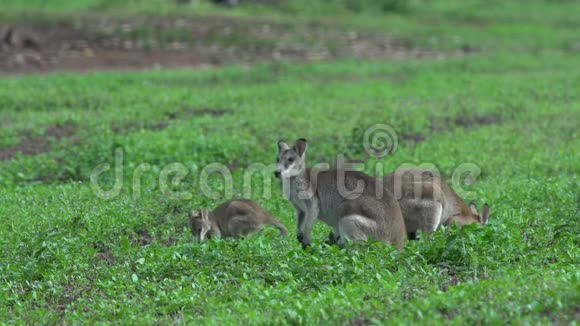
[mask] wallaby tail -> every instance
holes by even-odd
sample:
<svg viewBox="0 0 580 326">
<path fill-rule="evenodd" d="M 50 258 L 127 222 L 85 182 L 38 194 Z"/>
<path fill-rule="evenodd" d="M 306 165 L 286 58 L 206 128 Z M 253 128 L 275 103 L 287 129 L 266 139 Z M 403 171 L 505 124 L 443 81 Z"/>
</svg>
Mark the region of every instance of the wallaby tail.
<svg viewBox="0 0 580 326">
<path fill-rule="evenodd" d="M 280 236 L 285 236 L 288 234 L 288 230 L 285 225 L 280 222 L 280 221 L 273 217 L 271 217 L 268 223 L 269 224 L 274 226 L 280 230 Z"/>
</svg>

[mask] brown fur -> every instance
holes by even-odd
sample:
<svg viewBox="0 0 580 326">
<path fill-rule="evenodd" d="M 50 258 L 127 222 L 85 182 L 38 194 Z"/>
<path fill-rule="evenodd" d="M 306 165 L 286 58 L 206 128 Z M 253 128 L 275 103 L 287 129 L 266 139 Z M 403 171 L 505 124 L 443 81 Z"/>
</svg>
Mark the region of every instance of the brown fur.
<svg viewBox="0 0 580 326">
<path fill-rule="evenodd" d="M 307 146 L 305 139 L 298 139 L 292 149 L 286 143 L 280 142 L 276 175 L 282 179 L 285 195 L 295 207 L 297 212 L 298 239 L 305 248 L 310 245 L 310 233 L 315 222 L 319 218 L 334 229 L 330 242 L 361 241 L 373 239 L 393 244 L 399 248 L 403 248 L 406 237 L 405 226 L 398 203 L 390 192 L 381 187 L 377 194 L 377 180 L 361 172 L 355 171 L 325 170 L 316 170 L 306 169 L 305 153 Z M 359 183 L 364 186 L 362 190 L 347 197 L 340 193 L 341 186 L 345 190 L 354 190 Z M 339 184 L 339 180 L 345 184 Z"/>
<path fill-rule="evenodd" d="M 193 235 L 200 238 L 201 240 L 205 240 L 205 236 L 200 235 L 203 231 L 207 232 L 208 237 L 230 237 L 237 238 L 260 231 L 267 224 L 272 225 L 279 229 L 281 237 L 287 235 L 287 228 L 269 212 L 263 208 L 257 203 L 248 199 L 234 199 L 223 203 L 216 208 L 210 213 L 207 210 L 199 212 L 192 212 L 190 215 L 190 222 Z"/>
<path fill-rule="evenodd" d="M 441 225 L 448 226 L 453 223 L 460 225 L 476 223 L 486 224 L 491 211 L 489 205 L 485 204 L 481 213 L 478 210 L 476 205 L 472 203 L 468 205 L 448 184 L 441 176 L 430 171 L 422 170 L 399 170 L 387 175 L 384 179 L 385 187 L 393 193 L 399 202 L 405 222 L 409 238 L 413 238 L 416 231 L 421 230 L 425 232 L 433 231 Z"/>
</svg>

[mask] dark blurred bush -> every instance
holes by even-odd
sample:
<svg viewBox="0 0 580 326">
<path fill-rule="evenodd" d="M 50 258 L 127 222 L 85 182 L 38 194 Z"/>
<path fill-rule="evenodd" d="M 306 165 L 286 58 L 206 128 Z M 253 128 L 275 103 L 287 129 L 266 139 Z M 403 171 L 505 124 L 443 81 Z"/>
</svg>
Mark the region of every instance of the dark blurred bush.
<svg viewBox="0 0 580 326">
<path fill-rule="evenodd" d="M 410 9 L 409 0 L 345 0 L 344 7 L 350 11 L 357 12 L 361 12 L 367 10 L 375 10 L 385 12 L 404 12 Z"/>
<path fill-rule="evenodd" d="M 216 4 L 232 6 L 248 4 L 253 4 L 277 7 L 282 10 L 289 9 L 292 11 L 308 11 L 313 8 L 319 9 L 322 8 L 348 11 L 357 13 L 366 11 L 385 12 L 405 12 L 410 10 L 410 0 L 309 0 L 311 1 L 303 0 L 211 0 Z M 186 2 L 191 0 L 175 0 L 181 2 Z"/>
</svg>

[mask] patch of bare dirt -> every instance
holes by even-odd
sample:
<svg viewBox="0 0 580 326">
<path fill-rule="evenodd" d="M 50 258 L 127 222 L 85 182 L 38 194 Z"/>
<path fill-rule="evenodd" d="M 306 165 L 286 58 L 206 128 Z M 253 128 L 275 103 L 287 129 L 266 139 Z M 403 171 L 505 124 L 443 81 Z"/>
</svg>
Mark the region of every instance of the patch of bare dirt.
<svg viewBox="0 0 580 326">
<path fill-rule="evenodd" d="M 401 139 L 405 141 L 410 141 L 416 143 L 422 142 L 423 141 L 427 139 L 427 136 L 420 133 L 415 133 L 411 132 L 413 133 L 402 133 L 401 135 Z"/>
<path fill-rule="evenodd" d="M 177 237 L 171 236 L 170 237 L 166 239 L 161 242 L 164 246 L 169 247 L 175 245 L 176 242 L 177 244 L 178 239 Z"/>
<path fill-rule="evenodd" d="M 457 277 L 453 276 L 449 276 L 449 279 L 443 283 L 440 287 L 440 290 L 444 292 L 447 292 L 449 288 L 457 285 L 461 283 L 461 279 Z"/>
<path fill-rule="evenodd" d="M 120 134 L 127 134 L 135 131 L 145 129 L 143 130 L 159 131 L 168 127 L 172 121 L 182 119 L 193 116 L 203 116 L 208 115 L 214 117 L 220 117 L 227 114 L 230 114 L 234 111 L 218 108 L 189 108 L 182 111 L 168 113 L 165 115 L 166 119 L 159 121 L 148 122 L 140 121 L 131 121 L 114 124 L 111 128 L 113 132 Z"/>
<path fill-rule="evenodd" d="M 29 132 L 24 135 L 18 144 L 3 150 L 0 150 L 0 160 L 6 160 L 14 158 L 19 153 L 23 155 L 36 155 L 48 152 L 51 150 L 53 141 L 59 141 L 65 138 L 71 137 L 76 132 L 76 125 L 67 123 L 65 124 L 49 126 L 43 135 L 33 135 Z"/>
<path fill-rule="evenodd" d="M 490 125 L 502 123 L 502 117 L 496 114 L 482 115 L 474 115 L 464 114 L 456 117 L 438 118 L 431 118 L 430 133 L 425 134 L 417 132 L 412 132 L 402 133 L 399 135 L 401 140 L 415 144 L 428 140 L 432 134 L 447 132 L 457 127 L 466 129 L 473 128 L 480 126 Z"/>
<path fill-rule="evenodd" d="M 105 263 L 108 266 L 112 266 L 114 262 L 115 258 L 114 258 L 113 254 L 108 251 L 104 252 L 101 252 L 97 253 L 96 257 L 101 261 Z"/>
<path fill-rule="evenodd" d="M 497 124 L 501 122 L 501 116 L 494 114 L 478 116 L 473 116 L 463 115 L 455 118 L 454 123 L 458 126 L 466 128 L 482 125 L 488 125 Z"/>
<path fill-rule="evenodd" d="M 231 114 L 233 112 L 230 110 L 223 109 L 219 108 L 190 108 L 186 113 L 186 115 L 191 116 L 209 115 L 215 117 L 219 117 L 227 114 Z"/>
<path fill-rule="evenodd" d="M 71 283 L 67 283 L 64 287 L 64 291 L 51 296 L 47 299 L 47 303 L 52 310 L 56 310 L 62 314 L 67 310 L 67 308 L 86 293 L 91 290 L 84 286 L 79 286 L 75 284 Z"/>
<path fill-rule="evenodd" d="M 151 244 L 153 241 L 153 236 L 149 233 L 147 229 L 142 229 L 135 232 L 137 233 L 137 237 L 133 241 L 133 243 L 137 245 L 144 246 Z"/>
<path fill-rule="evenodd" d="M 371 325 L 372 323 L 369 319 L 363 316 L 364 317 L 359 317 L 352 320 L 349 323 L 350 326 L 362 326 Z"/>
<path fill-rule="evenodd" d="M 240 161 L 236 160 L 232 160 L 234 161 L 229 162 L 227 166 L 230 171 L 234 171 L 242 167 L 243 167 L 243 165 Z"/>
<path fill-rule="evenodd" d="M 502 117 L 496 114 L 480 115 L 471 115 L 466 113 L 458 116 L 457 117 L 440 119 L 433 118 L 431 121 L 431 126 L 430 128 L 432 132 L 443 132 L 448 131 L 454 127 L 469 128 L 474 128 L 480 126 L 498 124 L 502 122 Z"/>
<path fill-rule="evenodd" d="M 133 17 L 78 16 L 63 18 L 59 21 L 49 20 L 14 23 L 10 25 L 0 23 L 0 72 L 19 73 L 30 73 L 63 70 L 126 69 L 162 67 L 195 67 L 283 60 L 314 61 L 345 57 L 368 58 L 438 58 L 453 55 L 464 55 L 463 51 L 448 53 L 422 50 L 414 47 L 409 41 L 390 37 L 380 33 L 369 31 L 356 31 L 323 24 L 285 23 L 259 18 L 253 19 L 215 16 L 209 17 Z M 474 51 L 470 48 L 465 53 Z"/>
</svg>

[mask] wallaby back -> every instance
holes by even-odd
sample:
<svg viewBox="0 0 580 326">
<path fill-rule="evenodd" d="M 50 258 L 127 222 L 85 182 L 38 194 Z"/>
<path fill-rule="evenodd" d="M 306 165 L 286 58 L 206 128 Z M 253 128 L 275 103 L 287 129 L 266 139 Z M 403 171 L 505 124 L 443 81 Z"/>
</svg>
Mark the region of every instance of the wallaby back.
<svg viewBox="0 0 580 326">
<path fill-rule="evenodd" d="M 399 202 L 403 215 L 408 233 L 415 233 L 418 229 L 426 232 L 433 231 L 441 225 L 449 225 L 454 222 L 459 224 L 480 223 L 485 224 L 489 215 L 489 205 L 485 205 L 484 210 L 480 216 L 475 204 L 468 205 L 449 185 L 442 176 L 431 171 L 421 170 L 398 170 L 384 177 L 385 187 L 392 192 Z"/>
<path fill-rule="evenodd" d="M 232 227 L 232 219 L 243 217 L 243 221 L 247 221 L 247 226 L 245 227 L 239 222 L 233 226 L 238 226 L 243 229 L 247 229 L 252 226 L 257 226 L 256 231 L 262 228 L 266 223 L 277 227 L 280 231 L 281 235 L 286 235 L 288 231 L 286 227 L 268 211 L 256 202 L 248 199 L 239 198 L 241 199 L 230 200 L 218 206 L 215 210 L 210 213 L 210 219 L 213 219 L 222 230 L 229 230 L 238 233 L 236 227 Z M 225 236 L 236 236 L 233 234 L 228 234 Z"/>
<path fill-rule="evenodd" d="M 227 201 L 221 204 L 208 214 L 207 219 L 211 225 L 209 233 L 210 235 L 222 237 L 233 237 L 235 238 L 260 231 L 266 224 L 272 225 L 279 229 L 282 236 L 286 236 L 288 232 L 286 227 L 269 212 L 263 208 L 256 202 L 248 199 L 239 198 Z"/>
</svg>

